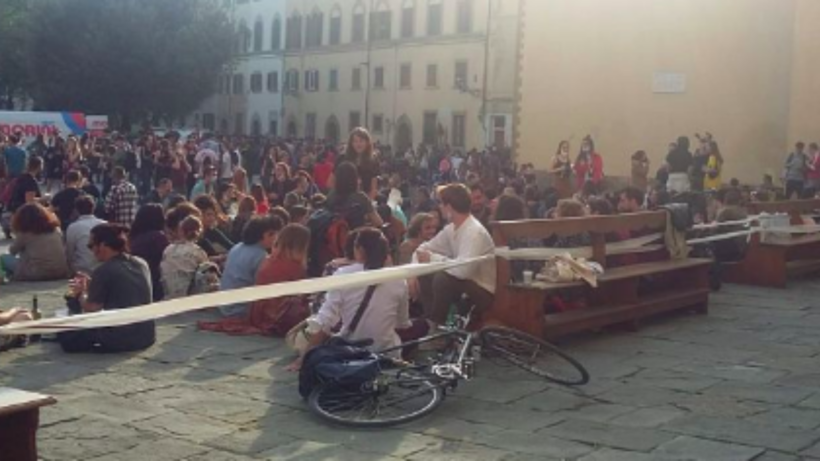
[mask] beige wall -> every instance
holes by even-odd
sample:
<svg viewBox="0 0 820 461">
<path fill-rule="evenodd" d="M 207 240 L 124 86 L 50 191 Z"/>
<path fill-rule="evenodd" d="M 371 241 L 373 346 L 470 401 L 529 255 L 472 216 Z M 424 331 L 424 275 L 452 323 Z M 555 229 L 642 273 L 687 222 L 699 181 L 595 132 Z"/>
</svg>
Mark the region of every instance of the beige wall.
<svg viewBox="0 0 820 461">
<path fill-rule="evenodd" d="M 678 136 L 710 131 L 716 136 L 727 159 L 725 177 L 737 177 L 745 181 L 758 181 L 764 172 L 778 174 L 784 153 L 795 136 L 811 137 L 819 122 L 817 109 L 808 106 L 820 96 L 817 72 L 820 68 L 814 53 L 819 37 L 820 1 L 808 0 L 525 0 L 521 48 L 521 82 L 517 131 L 519 159 L 546 166 L 560 140 L 572 137 L 574 151 L 584 135 L 591 134 L 605 159 L 607 175 L 628 175 L 630 154 L 641 148 L 649 153 L 654 171 L 663 159 L 668 143 Z M 653 72 L 685 73 L 688 85 L 684 94 L 655 94 L 652 89 Z"/>
</svg>

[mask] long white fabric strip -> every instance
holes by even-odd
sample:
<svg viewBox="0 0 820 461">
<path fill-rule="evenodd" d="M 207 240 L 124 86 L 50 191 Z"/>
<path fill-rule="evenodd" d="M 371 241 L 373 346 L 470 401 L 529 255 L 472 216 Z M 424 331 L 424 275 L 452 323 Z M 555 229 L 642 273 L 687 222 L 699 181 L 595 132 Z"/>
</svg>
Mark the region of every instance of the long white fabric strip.
<svg viewBox="0 0 820 461">
<path fill-rule="evenodd" d="M 26 322 L 14 323 L 0 328 L 0 334 L 47 334 L 91 328 L 121 326 L 229 304 L 250 302 L 265 299 L 308 294 L 338 289 L 363 287 L 381 284 L 385 282 L 415 278 L 466 265 L 477 263 L 494 258 L 493 254 L 461 261 L 408 265 L 343 275 L 224 291 L 159 302 L 127 309 L 105 311 L 62 318 L 55 318 Z"/>
<path fill-rule="evenodd" d="M 16 323 L 0 327 L 0 334 L 18 335 L 47 334 L 93 328 L 120 326 L 226 305 L 294 295 L 311 294 L 330 290 L 363 287 L 393 281 L 410 279 L 498 257 L 510 260 L 547 260 L 559 254 L 570 254 L 575 257 L 590 258 L 592 254 L 592 247 L 568 248 L 525 248 L 512 250 L 507 247 L 496 248 L 495 254 L 466 260 L 440 263 L 414 264 L 358 273 L 226 291 L 175 299 L 127 309 L 106 311 L 63 318 L 56 318 Z M 688 244 L 693 245 L 746 236 L 759 232 L 777 234 L 812 234 L 820 232 L 820 225 L 803 225 L 805 226 L 752 227 L 746 230 L 689 240 Z M 663 238 L 663 234 L 653 234 L 643 237 L 606 244 L 607 255 L 615 255 L 653 251 L 664 246 L 649 244 Z M 733 222 L 730 225 L 747 225 L 758 218 Z M 807 237 L 794 237 L 799 240 Z"/>
</svg>

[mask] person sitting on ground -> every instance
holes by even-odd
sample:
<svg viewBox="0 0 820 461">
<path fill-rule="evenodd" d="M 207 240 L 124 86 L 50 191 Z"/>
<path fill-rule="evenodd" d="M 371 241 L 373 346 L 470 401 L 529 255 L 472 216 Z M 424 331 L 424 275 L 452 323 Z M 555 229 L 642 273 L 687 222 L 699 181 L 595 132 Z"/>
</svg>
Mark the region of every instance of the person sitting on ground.
<svg viewBox="0 0 820 461">
<path fill-rule="evenodd" d="M 418 213 L 410 222 L 407 232 L 407 238 L 399 247 L 398 265 L 403 265 L 411 263 L 414 254 L 416 250 L 421 244 L 430 240 L 436 235 L 437 230 L 435 217 L 429 213 Z"/>
<path fill-rule="evenodd" d="M 9 254 L 0 255 L 0 261 L 8 277 L 15 281 L 44 281 L 66 279 L 70 272 L 67 260 L 59 221 L 54 213 L 37 203 L 29 203 L 19 208 L 13 217 L 11 225 L 15 238 L 9 249 Z"/>
<path fill-rule="evenodd" d="M 300 174 L 294 180 L 294 189 L 286 194 L 282 205 L 287 209 L 298 205 L 303 206 L 309 203 L 308 197 L 306 195 L 310 185 L 309 181 L 305 176 Z"/>
<path fill-rule="evenodd" d="M 226 259 L 228 252 L 233 248 L 234 243 L 218 228 L 224 217 L 219 211 L 219 206 L 213 196 L 207 195 L 201 195 L 194 200 L 194 205 L 199 209 L 202 214 L 202 222 L 204 229 L 202 236 L 198 244 L 208 255 L 212 262 L 222 265 Z"/>
<path fill-rule="evenodd" d="M 291 220 L 294 223 L 305 225 L 307 225 L 310 215 L 310 210 L 305 206 L 300 205 L 296 205 L 288 208 L 288 213 L 290 214 Z"/>
<path fill-rule="evenodd" d="M 202 223 L 196 215 L 189 215 L 180 222 L 176 232 L 176 239 L 165 249 L 160 265 L 162 281 L 166 300 L 184 297 L 189 295 L 198 267 L 208 261 L 208 255 L 196 242 L 200 239 L 202 231 Z M 169 226 L 172 221 L 169 215 Z"/>
<path fill-rule="evenodd" d="M 80 173 L 74 169 L 66 173 L 65 178 L 65 188 L 59 192 L 55 194 L 51 200 L 51 207 L 61 223 L 61 228 L 64 234 L 70 225 L 76 219 L 75 212 L 75 207 L 76 199 L 84 193 L 80 188 L 82 179 Z"/>
<path fill-rule="evenodd" d="M 78 298 L 83 313 L 124 309 L 150 304 L 152 300 L 152 292 L 150 271 L 146 262 L 127 253 L 127 228 L 114 224 L 101 224 L 92 229 L 89 245 L 97 259 L 102 263 L 90 276 L 80 275 L 73 281 L 70 288 L 72 296 Z M 111 353 L 144 350 L 155 343 L 155 321 L 150 320 L 123 326 L 72 331 L 58 334 L 58 340 L 64 352 L 70 353 L 89 352 Z"/>
<path fill-rule="evenodd" d="M 170 243 L 165 231 L 166 221 L 162 206 L 157 203 L 149 203 L 142 206 L 139 210 L 129 234 L 129 245 L 132 255 L 141 258 L 148 264 L 151 276 L 152 288 L 152 298 L 155 302 L 163 299 L 164 295 L 160 265 L 162 261 L 164 252 Z"/>
<path fill-rule="evenodd" d="M 106 221 L 99 219 L 94 216 L 95 203 L 93 198 L 87 195 L 84 195 L 77 198 L 75 202 L 75 209 L 78 216 L 77 220 L 69 226 L 66 232 L 65 245 L 67 261 L 71 270 L 71 273 L 75 274 L 79 272 L 87 274 L 91 274 L 100 264 L 88 247 L 91 230 L 98 225 L 106 223 Z"/>
<path fill-rule="evenodd" d="M 257 206 L 256 201 L 252 196 L 244 196 L 239 202 L 236 215 L 231 223 L 230 240 L 236 242 L 241 241 L 245 225 L 257 214 L 256 211 Z"/>
<path fill-rule="evenodd" d="M 328 196 L 325 205 L 330 211 L 344 215 L 350 229 L 354 229 L 367 225 L 379 227 L 384 223 L 375 209 L 372 201 L 359 187 L 360 183 L 359 174 L 355 165 L 349 162 L 342 162 L 337 167 L 334 174 L 334 187 Z"/>
<path fill-rule="evenodd" d="M 260 215 L 265 215 L 270 211 L 270 207 L 268 198 L 262 185 L 258 184 L 253 184 L 250 189 L 252 198 L 256 199 L 255 200 L 256 208 L 255 212 Z"/>
<path fill-rule="evenodd" d="M 12 213 L 16 212 L 19 208 L 26 204 L 39 201 L 42 196 L 39 185 L 36 178 L 41 173 L 43 166 L 43 161 L 41 157 L 33 156 L 28 160 L 26 172 L 19 175 L 14 181 L 8 209 Z"/>
<path fill-rule="evenodd" d="M 439 193 L 441 211 L 450 223 L 430 241 L 421 244 L 414 255 L 414 260 L 423 263 L 462 260 L 494 254 L 494 243 L 485 227 L 470 213 L 471 199 L 469 190 L 462 184 L 450 184 L 442 188 Z M 494 301 L 496 274 L 496 267 L 493 258 L 478 263 L 462 266 L 419 279 L 417 283 L 411 282 L 411 292 L 423 302 L 427 319 L 435 325 L 441 325 L 445 323 L 450 306 L 466 294 L 480 312 L 490 310 Z"/>
<path fill-rule="evenodd" d="M 403 342 L 397 331 L 413 327 L 409 314 L 409 300 L 407 283 L 403 281 L 393 281 L 370 287 L 330 290 L 318 313 L 309 318 L 307 330 L 311 337 L 306 351 L 322 344 L 332 336 L 336 327 L 341 324 L 339 332 L 334 335 L 351 341 L 370 339 L 373 343 L 370 349 L 377 351 L 399 345 Z M 363 228 L 358 233 L 354 249 L 356 264 L 339 269 L 337 276 L 384 268 L 388 259 L 388 243 L 379 230 L 371 228 Z M 298 370 L 301 366 L 304 354 L 287 368 L 291 370 Z M 360 308 L 364 310 L 357 325 L 350 327 Z M 469 193 L 465 187 L 466 201 L 465 209 L 469 211 Z"/>
<path fill-rule="evenodd" d="M 220 283 L 221 290 L 230 290 L 253 286 L 256 281 L 259 268 L 272 249 L 278 233 L 283 227 L 281 220 L 274 216 L 258 216 L 250 219 L 243 230 L 242 241 L 231 249 L 228 255 L 223 274 Z M 221 313 L 228 317 L 248 315 L 248 303 L 240 303 L 219 307 Z"/>
<path fill-rule="evenodd" d="M 269 214 L 277 217 L 281 220 L 284 225 L 291 224 L 291 217 L 289 212 L 284 208 L 280 206 L 277 206 L 270 209 L 268 213 Z"/>
<path fill-rule="evenodd" d="M 215 193 L 216 173 L 216 169 L 213 167 L 209 167 L 204 170 L 202 178 L 197 181 L 191 190 L 189 197 L 193 200 L 197 197 L 204 195 L 212 195 Z"/>
<path fill-rule="evenodd" d="M 173 192 L 173 183 L 171 179 L 163 178 L 157 182 L 156 186 L 145 198 L 144 203 L 147 204 L 153 203 L 162 205 L 163 207 L 167 206 L 167 201 Z"/>
</svg>

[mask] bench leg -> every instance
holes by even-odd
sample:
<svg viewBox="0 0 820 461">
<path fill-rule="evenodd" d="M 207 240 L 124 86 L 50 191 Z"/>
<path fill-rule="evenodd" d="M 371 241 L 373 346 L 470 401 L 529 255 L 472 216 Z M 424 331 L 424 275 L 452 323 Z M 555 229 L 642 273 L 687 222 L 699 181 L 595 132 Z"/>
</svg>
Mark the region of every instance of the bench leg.
<svg viewBox="0 0 820 461">
<path fill-rule="evenodd" d="M 0 452 L 2 452 L 2 459 L 12 461 L 37 461 L 36 435 L 39 423 L 39 408 L 23 411 L 0 417 Z"/>
</svg>

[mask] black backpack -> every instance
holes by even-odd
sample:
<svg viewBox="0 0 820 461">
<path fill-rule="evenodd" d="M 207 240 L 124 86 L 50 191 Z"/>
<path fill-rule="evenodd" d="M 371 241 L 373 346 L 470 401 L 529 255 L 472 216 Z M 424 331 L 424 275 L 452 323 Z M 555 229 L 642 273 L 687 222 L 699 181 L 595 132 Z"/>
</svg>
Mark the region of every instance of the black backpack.
<svg viewBox="0 0 820 461">
<path fill-rule="evenodd" d="M 324 384 L 331 382 L 342 388 L 348 387 L 354 389 L 376 378 L 380 370 L 380 360 L 376 355 L 366 349 L 354 346 L 340 338 L 334 338 L 326 344 L 312 349 L 305 355 L 299 375 L 299 393 L 306 400 L 316 388 Z"/>
</svg>

